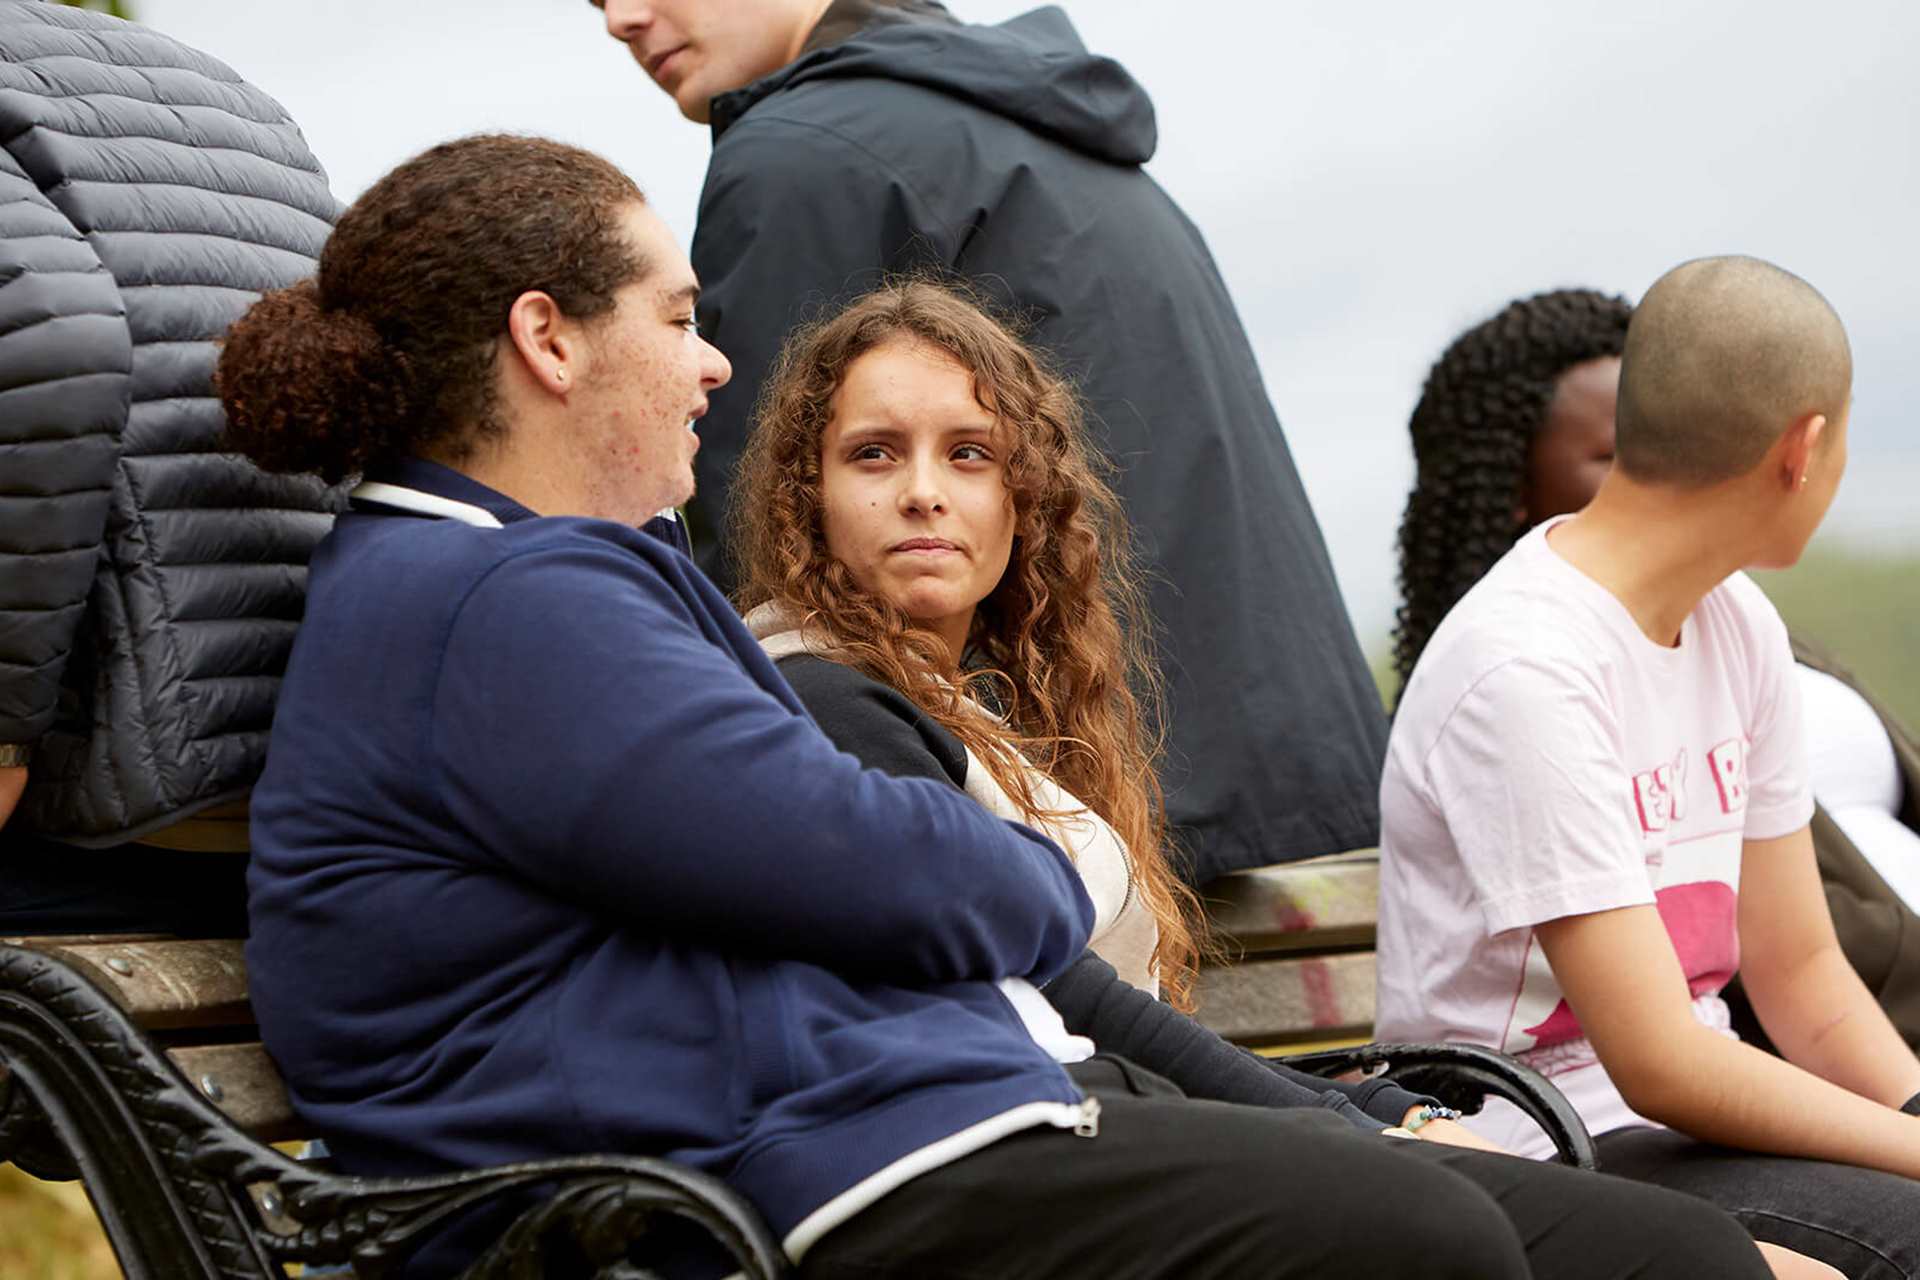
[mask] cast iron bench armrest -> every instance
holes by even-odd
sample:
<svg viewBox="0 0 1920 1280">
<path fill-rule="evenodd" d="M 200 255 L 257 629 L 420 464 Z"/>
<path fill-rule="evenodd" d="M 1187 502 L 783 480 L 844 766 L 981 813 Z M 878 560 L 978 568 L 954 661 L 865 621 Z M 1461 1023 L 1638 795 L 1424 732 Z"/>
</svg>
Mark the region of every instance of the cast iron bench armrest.
<svg viewBox="0 0 1920 1280">
<path fill-rule="evenodd" d="M 631 1247 L 662 1214 L 696 1223 L 730 1254 L 745 1280 L 775 1280 L 788 1274 L 783 1254 L 759 1215 L 743 1198 L 715 1178 L 669 1161 L 644 1157 L 590 1156 L 527 1162 L 444 1175 L 399 1179 L 359 1179 L 316 1173 L 304 1165 L 276 1179 L 274 1187 L 291 1222 L 314 1224 L 264 1238 L 269 1251 L 279 1262 L 352 1263 L 363 1280 L 395 1275 L 422 1240 L 462 1213 L 496 1197 L 537 1189 L 541 1194 L 462 1275 L 463 1280 L 518 1280 L 522 1277 L 621 1274 Z"/>
<path fill-rule="evenodd" d="M 1377 1044 L 1305 1054 L 1279 1059 L 1297 1070 L 1328 1077 L 1355 1070 L 1384 1076 L 1404 1088 L 1440 1099 L 1441 1103 L 1467 1114 L 1477 1113 L 1487 1095 L 1503 1098 L 1521 1109 L 1547 1133 L 1563 1163 L 1590 1170 L 1597 1169 L 1596 1150 L 1583 1122 L 1561 1092 L 1540 1073 L 1509 1057 L 1480 1047 L 1455 1044 Z"/>
<path fill-rule="evenodd" d="M 360 1277 L 394 1276 L 416 1248 L 457 1215 L 499 1196 L 538 1190 L 541 1194 L 463 1274 L 470 1280 L 527 1280 L 548 1275 L 640 1275 L 624 1261 L 656 1217 L 680 1218 L 704 1228 L 748 1280 L 774 1280 L 787 1274 L 782 1254 L 754 1208 L 711 1176 L 659 1159 L 619 1156 L 574 1157 L 409 1179 L 348 1178 L 293 1159 L 241 1130 L 99 986 L 53 954 L 0 944 L 0 1155 L 46 1178 L 81 1177 L 130 1279 L 264 1280 L 284 1274 L 283 1263 L 353 1263 Z"/>
</svg>

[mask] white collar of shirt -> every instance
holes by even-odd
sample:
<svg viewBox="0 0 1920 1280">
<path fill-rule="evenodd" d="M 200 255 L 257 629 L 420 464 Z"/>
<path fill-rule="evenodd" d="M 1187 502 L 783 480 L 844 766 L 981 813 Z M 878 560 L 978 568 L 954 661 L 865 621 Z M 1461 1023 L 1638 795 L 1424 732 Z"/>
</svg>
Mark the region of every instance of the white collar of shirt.
<svg viewBox="0 0 1920 1280">
<path fill-rule="evenodd" d="M 398 509 L 436 517 L 453 519 L 475 527 L 502 529 L 504 524 L 490 512 L 479 506 L 450 499 L 408 487 L 377 481 L 364 481 L 351 491 L 350 497 Z M 655 518 L 678 520 L 678 511 L 670 507 L 659 512 Z"/>
<path fill-rule="evenodd" d="M 434 517 L 453 519 L 472 526 L 484 528 L 504 528 L 502 522 L 490 512 L 479 506 L 450 499 L 408 487 L 376 481 L 364 481 L 351 491 L 349 497 Z"/>
</svg>

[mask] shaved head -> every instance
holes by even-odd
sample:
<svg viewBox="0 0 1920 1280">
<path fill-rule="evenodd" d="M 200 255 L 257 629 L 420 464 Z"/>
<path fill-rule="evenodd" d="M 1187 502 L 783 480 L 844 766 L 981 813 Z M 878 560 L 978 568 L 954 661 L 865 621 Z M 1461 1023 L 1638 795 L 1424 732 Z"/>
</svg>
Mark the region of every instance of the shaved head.
<svg viewBox="0 0 1920 1280">
<path fill-rule="evenodd" d="M 1852 372 L 1850 345 L 1838 315 L 1819 292 L 1799 277 L 1758 259 L 1736 256 L 1701 259 L 1682 264 L 1659 278 L 1636 308 L 1627 333 L 1619 384 L 1616 457 L 1619 469 L 1634 480 L 1696 488 L 1749 472 L 1793 423 L 1815 413 L 1840 421 L 1849 401 Z"/>
</svg>

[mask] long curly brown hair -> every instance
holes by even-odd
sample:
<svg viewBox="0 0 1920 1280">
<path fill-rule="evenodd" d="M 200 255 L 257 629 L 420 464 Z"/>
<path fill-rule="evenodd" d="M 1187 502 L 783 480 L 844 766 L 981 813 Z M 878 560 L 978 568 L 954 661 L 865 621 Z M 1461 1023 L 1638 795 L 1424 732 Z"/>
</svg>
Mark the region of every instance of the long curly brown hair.
<svg viewBox="0 0 1920 1280">
<path fill-rule="evenodd" d="M 1159 926 L 1153 965 L 1171 1002 L 1190 1009 L 1197 958 L 1197 899 L 1170 869 L 1163 796 L 1153 767 L 1160 748 L 1161 682 L 1150 652 L 1150 616 L 1121 508 L 1087 443 L 1083 410 L 1073 390 L 1009 329 L 955 287 L 922 279 L 890 282 L 790 338 L 762 393 L 753 433 L 736 472 L 732 550 L 743 611 L 768 602 L 826 634 L 840 660 L 897 689 L 968 747 L 1032 821 L 1054 816 L 1036 804 L 1021 757 L 1112 825 L 1132 856 L 1134 884 Z M 864 589 L 827 549 L 822 512 L 822 448 L 834 396 L 852 362 L 885 343 L 921 343 L 945 353 L 971 375 L 976 396 L 1008 433 L 1004 478 L 1015 511 L 1015 535 L 1007 572 L 975 612 L 963 667 L 956 675 L 946 642 L 885 599 Z M 996 708 L 1005 719 L 981 715 L 968 700 Z"/>
</svg>

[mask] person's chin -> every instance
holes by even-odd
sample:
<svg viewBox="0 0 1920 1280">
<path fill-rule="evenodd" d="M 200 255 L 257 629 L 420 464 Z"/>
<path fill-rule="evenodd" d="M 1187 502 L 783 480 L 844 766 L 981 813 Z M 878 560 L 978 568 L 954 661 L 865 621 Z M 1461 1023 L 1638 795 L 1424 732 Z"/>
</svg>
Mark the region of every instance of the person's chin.
<svg viewBox="0 0 1920 1280">
<path fill-rule="evenodd" d="M 910 617 L 918 621 L 943 618 L 959 611 L 953 593 L 937 589 L 929 590 L 926 582 L 904 584 L 890 595 L 892 602 Z"/>
<path fill-rule="evenodd" d="M 711 95 L 698 85 L 693 78 L 689 77 L 681 82 L 671 93 L 683 118 L 691 122 L 704 125 L 711 122 Z"/>
</svg>

